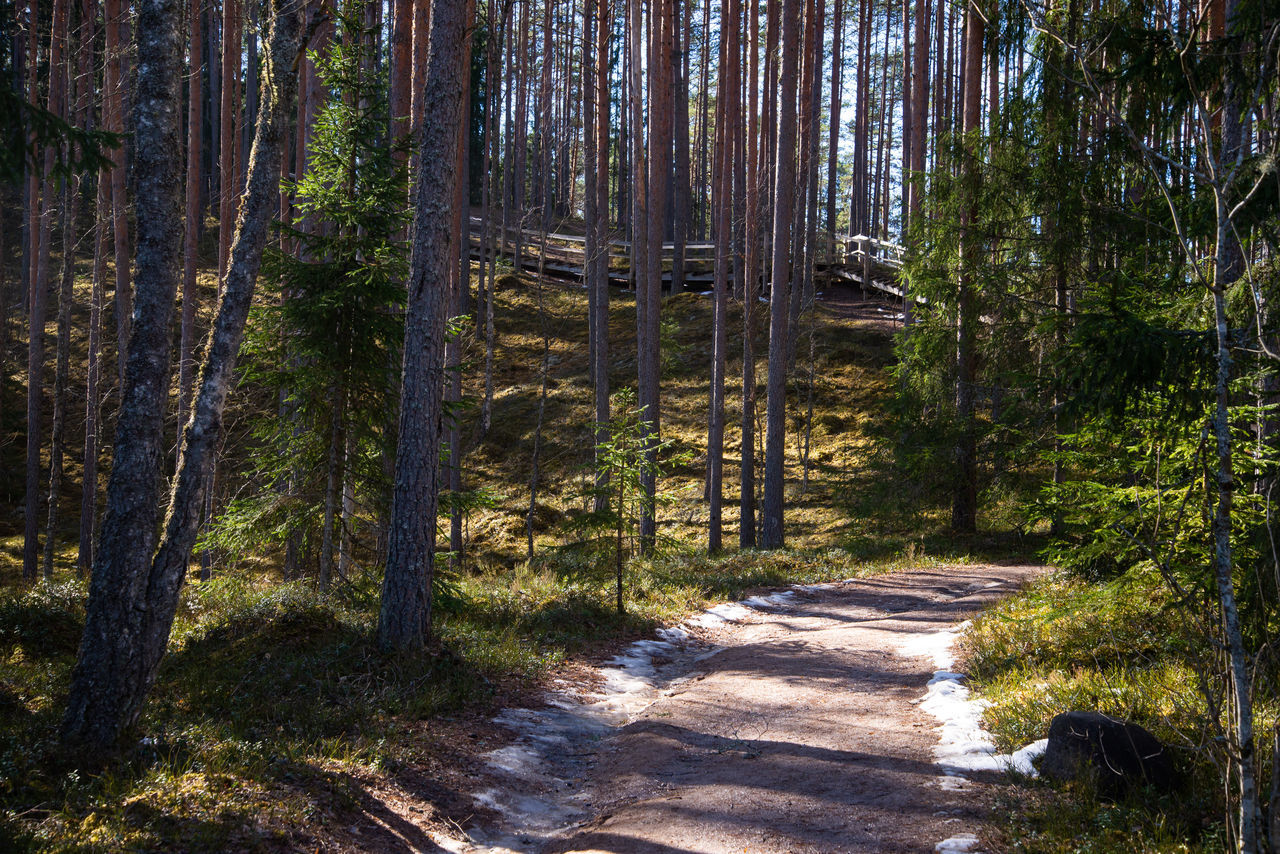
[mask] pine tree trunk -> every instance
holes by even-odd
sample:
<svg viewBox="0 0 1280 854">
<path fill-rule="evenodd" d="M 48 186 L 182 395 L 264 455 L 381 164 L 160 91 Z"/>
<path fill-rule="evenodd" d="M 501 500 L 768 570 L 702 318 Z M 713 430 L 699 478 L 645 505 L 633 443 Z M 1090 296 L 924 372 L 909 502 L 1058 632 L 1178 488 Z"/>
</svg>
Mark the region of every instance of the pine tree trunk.
<svg viewBox="0 0 1280 854">
<path fill-rule="evenodd" d="M 691 202 L 690 169 L 689 100 L 689 43 L 691 14 L 684 14 L 684 41 L 680 41 L 680 23 L 683 0 L 672 0 L 673 36 L 673 52 L 672 61 L 674 105 L 674 128 L 673 195 L 672 199 L 673 219 L 672 296 L 683 291 L 684 285 Z"/>
<path fill-rule="evenodd" d="M 80 181 L 78 177 L 68 182 L 64 190 L 62 222 L 63 242 L 59 294 L 53 415 L 51 429 L 49 486 L 46 529 L 42 563 L 42 576 L 47 581 L 52 581 L 55 548 L 59 523 L 60 501 L 64 464 L 68 376 L 70 368 L 71 320 L 73 301 L 75 233 L 80 211 Z"/>
<path fill-rule="evenodd" d="M 432 583 L 438 499 L 438 462 L 441 434 L 445 313 L 448 303 L 448 272 L 454 258 L 449 210 L 454 194 L 457 134 L 461 121 L 462 44 L 466 7 L 464 0 L 432 0 L 430 42 L 424 88 L 425 111 L 434 118 L 419 130 L 414 222 L 402 381 L 396 477 L 377 638 L 381 647 L 401 651 L 421 649 L 430 635 Z"/>
<path fill-rule="evenodd" d="M 835 0 L 832 51 L 832 84 L 830 101 L 825 228 L 829 237 L 834 236 L 836 229 L 837 191 L 837 172 L 844 78 L 844 7 L 847 0 Z"/>
<path fill-rule="evenodd" d="M 81 179 L 78 175 L 63 184 L 61 217 L 62 251 L 58 306 L 53 416 L 51 430 L 49 487 L 46 530 L 41 573 L 47 582 L 53 579 L 53 562 L 59 519 L 65 438 L 68 378 L 70 367 L 71 324 L 74 293 L 74 259 L 81 200 Z M 79 71 L 74 81 L 70 79 L 71 51 L 69 13 L 63 0 L 61 32 L 55 27 L 55 38 L 60 40 L 63 59 L 58 74 L 67 104 L 73 96 L 76 102 L 67 116 L 75 126 L 83 128 L 87 126 L 88 94 L 88 55 L 92 45 L 79 44 Z"/>
<path fill-rule="evenodd" d="M 803 309 L 811 308 L 816 298 L 814 280 L 815 274 L 817 231 L 820 119 L 823 71 L 823 36 L 825 28 L 825 0 L 816 0 L 815 7 L 816 42 L 812 59 L 814 70 L 809 109 L 810 127 L 806 157 L 805 180 L 801 185 L 806 206 L 803 269 Z"/>
<path fill-rule="evenodd" d="M 869 234 L 868 204 L 869 200 L 868 155 L 870 78 L 870 49 L 872 34 L 872 17 L 870 0 L 860 0 L 859 29 L 859 44 L 857 68 L 857 83 L 854 128 L 854 152 L 851 187 L 851 201 L 849 235 Z"/>
<path fill-rule="evenodd" d="M 136 720 L 151 677 L 145 661 L 159 652 L 146 650 L 145 623 L 154 606 L 147 575 L 156 540 L 158 492 L 162 469 L 163 425 L 170 367 L 170 321 L 178 284 L 181 247 L 181 150 L 178 83 L 181 78 L 180 0 L 138 0 L 138 70 L 134 125 L 137 186 L 137 317 L 129 342 L 125 383 L 118 420 L 105 516 L 91 581 L 85 629 L 73 675 L 63 729 L 63 740 L 101 751 L 113 746 Z"/>
<path fill-rule="evenodd" d="M 732 252 L 733 164 L 736 160 L 734 146 L 736 139 L 739 50 L 740 11 L 736 0 L 722 0 L 721 13 L 723 43 L 721 56 L 720 93 L 717 99 L 717 147 L 715 161 L 716 252 L 714 282 L 710 413 L 707 456 L 709 503 L 708 551 L 714 554 L 722 549 L 724 411 L 725 379 L 727 364 L 727 324 L 728 278 Z"/>
<path fill-rule="evenodd" d="M 391 23 L 389 67 L 389 109 L 394 139 L 409 132 L 409 120 L 412 97 L 411 87 L 412 79 L 413 19 L 415 3 L 411 0 L 391 0 Z"/>
<path fill-rule="evenodd" d="M 645 279 L 637 281 L 637 302 L 643 301 L 646 332 L 638 360 L 639 376 L 639 403 L 644 415 L 645 425 L 642 432 L 648 465 L 640 478 L 644 497 L 640 517 L 641 551 L 646 554 L 652 552 L 656 539 L 656 447 L 660 437 L 660 328 L 662 277 L 663 212 L 665 206 L 666 172 L 669 168 L 672 133 L 671 95 L 669 81 L 671 44 L 670 17 L 666 12 L 668 0 L 655 0 L 649 18 L 648 89 L 650 129 L 647 155 L 648 187 Z M 637 230 L 644 226 L 637 221 Z"/>
<path fill-rule="evenodd" d="M 222 55 L 219 162 L 219 220 L 218 275 L 220 283 L 225 277 L 235 219 L 235 204 L 238 197 L 237 176 L 235 164 L 235 129 L 238 106 L 236 96 L 241 50 L 239 0 L 223 0 L 222 13 Z"/>
<path fill-rule="evenodd" d="M 77 569 L 81 576 L 88 576 L 93 564 L 97 513 L 98 483 L 97 467 L 101 394 L 100 390 L 102 350 L 101 331 L 106 257 L 108 250 L 108 229 L 110 209 L 109 169 L 99 172 L 99 182 L 97 199 L 95 249 L 90 306 L 90 318 L 88 338 L 86 403 L 82 489 Z"/>
<path fill-rule="evenodd" d="M 203 13 L 201 0 L 191 0 L 189 14 L 191 30 L 188 70 L 188 117 L 184 261 L 180 331 L 178 429 L 182 430 L 188 418 L 193 387 L 193 354 L 195 330 L 196 284 L 201 211 L 200 200 L 200 172 L 202 157 L 201 144 L 203 139 L 202 102 L 203 35 L 200 28 Z"/>
<path fill-rule="evenodd" d="M 112 155 L 113 163 L 110 173 L 113 219 L 115 286 L 114 296 L 117 333 L 118 373 L 122 388 L 126 378 L 126 365 L 131 329 L 133 292 L 128 225 L 128 206 L 124 149 L 117 149 Z M 129 0 L 104 0 L 105 31 L 104 112 L 106 130 L 120 134 L 124 132 L 124 106 L 126 99 L 128 46 L 122 37 L 125 17 L 128 13 Z"/>
<path fill-rule="evenodd" d="M 57 187 L 52 173 L 58 153 L 52 143 L 44 149 L 39 198 L 39 214 L 34 243 L 35 269 L 31 280 L 28 349 L 28 381 L 26 439 L 26 486 L 24 528 L 23 579 L 32 583 L 37 577 L 39 556 L 39 516 L 40 468 L 43 433 L 41 422 L 44 385 L 45 351 L 45 329 L 47 312 L 52 223 L 56 209 Z M 66 84 L 64 58 L 67 27 L 67 0 L 55 0 L 51 25 L 49 58 L 50 78 L 47 104 L 50 112 L 60 117 L 64 116 Z"/>
<path fill-rule="evenodd" d="M 1216 224 L 1213 289 L 1216 360 L 1215 407 L 1211 424 L 1216 448 L 1216 499 L 1212 521 L 1214 581 L 1221 611 L 1230 689 L 1230 763 L 1233 767 L 1238 802 L 1237 849 L 1243 854 L 1264 851 L 1264 831 L 1260 824 L 1261 811 L 1254 726 L 1253 665 L 1245 644 L 1235 586 L 1232 535 L 1235 483 L 1230 406 L 1234 376 L 1233 341 L 1227 310 L 1227 293 L 1243 274 L 1244 261 L 1230 207 L 1236 194 L 1228 182 L 1214 188 Z M 1216 174 L 1226 176 L 1238 170 L 1242 154 L 1241 96 L 1235 76 L 1226 72 L 1223 81 L 1220 121 L 1221 151 Z M 1219 44 L 1239 30 L 1238 0 L 1218 0 L 1211 5 L 1211 33 Z"/>
<path fill-rule="evenodd" d="M 785 496 L 784 491 L 786 379 L 786 360 L 788 349 L 788 300 L 792 244 L 791 233 L 796 175 L 797 116 L 795 99 L 789 93 L 795 93 L 799 46 L 800 0 L 783 0 L 780 31 L 781 63 L 779 90 L 783 93 L 778 118 L 773 221 L 770 308 L 769 363 L 767 389 L 766 457 L 761 545 L 766 548 L 781 548 L 784 543 L 783 517 Z"/>
<path fill-rule="evenodd" d="M 222 415 L 272 214 L 278 204 L 281 146 L 296 78 L 292 70 L 300 44 L 302 11 L 271 9 L 269 66 L 273 71 L 258 125 L 241 217 L 190 420 L 186 428 L 159 549 L 155 545 L 157 494 L 162 462 L 162 432 L 170 365 L 169 329 L 180 273 L 181 222 L 181 158 L 178 83 L 181 69 L 180 0 L 143 0 L 139 6 L 137 128 L 138 198 L 138 323 L 131 340 L 126 388 L 117 430 L 107 507 L 91 585 L 86 624 L 63 724 L 63 740 L 97 749 L 111 748 L 135 724 L 164 653 L 204 503 L 204 491 L 222 432 Z"/>
<path fill-rule="evenodd" d="M 587 0 L 584 5 L 583 66 L 585 187 L 584 212 L 586 239 L 584 246 L 584 270 L 589 299 L 589 356 L 595 418 L 595 511 L 604 509 L 609 476 L 601 461 L 601 446 L 608 439 L 609 387 L 607 354 L 608 332 L 608 260 L 609 244 L 607 224 L 608 198 L 608 86 L 607 73 L 608 17 L 607 0 Z"/>
<path fill-rule="evenodd" d="M 971 141 L 966 144 L 967 187 L 961 213 L 961 263 L 957 299 L 956 402 L 958 434 L 955 450 L 956 483 L 952 514 L 952 528 L 959 533 L 976 532 L 977 496 L 976 424 L 975 419 L 975 337 L 978 320 L 975 294 L 973 290 L 973 273 L 980 258 L 978 242 L 970 227 L 974 217 L 974 204 L 978 154 Z M 984 25 L 981 11 L 976 6 L 977 0 L 970 0 L 966 13 L 965 67 L 963 124 L 965 135 L 976 133 L 981 122 L 981 62 Z"/>
<path fill-rule="evenodd" d="M 342 492 L 345 476 L 345 452 L 346 440 L 344 426 L 344 408 L 345 388 L 330 388 L 331 401 L 333 406 L 329 428 L 330 438 L 327 454 L 325 498 L 321 534 L 321 550 L 317 583 L 320 591 L 328 591 L 333 580 L 337 547 L 335 528 L 340 521 Z"/>
<path fill-rule="evenodd" d="M 597 220 L 595 228 L 598 244 L 591 287 L 595 294 L 593 333 L 595 337 L 593 372 L 597 447 L 609 438 L 608 427 L 610 416 L 609 341 L 609 269 L 611 244 L 609 226 L 609 132 L 610 95 L 608 59 L 612 17 L 609 0 L 598 0 L 599 7 L 596 36 L 595 120 L 596 148 L 595 212 Z M 594 506 L 597 512 L 605 510 L 608 472 L 600 463 L 597 451 L 597 467 L 596 484 L 600 491 Z"/>
<path fill-rule="evenodd" d="M 759 190 L 764 180 L 761 161 L 758 94 L 759 50 L 759 3 L 751 0 L 747 22 L 749 44 L 747 133 L 745 137 L 748 177 L 745 190 L 745 250 L 743 292 L 743 309 L 742 410 L 740 423 L 741 441 L 739 546 L 744 549 L 756 546 L 755 466 L 756 377 L 755 373 L 754 318 L 760 275 L 760 209 Z"/>
</svg>

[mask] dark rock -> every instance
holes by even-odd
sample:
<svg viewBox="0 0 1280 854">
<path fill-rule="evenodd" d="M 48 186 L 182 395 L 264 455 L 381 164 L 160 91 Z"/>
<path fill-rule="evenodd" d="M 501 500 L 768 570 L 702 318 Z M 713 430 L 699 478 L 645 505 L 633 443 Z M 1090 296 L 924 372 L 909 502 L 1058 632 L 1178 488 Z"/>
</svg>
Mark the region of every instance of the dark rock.
<svg viewBox="0 0 1280 854">
<path fill-rule="evenodd" d="M 1140 726 L 1096 712 L 1072 711 L 1057 715 L 1051 723 L 1047 747 L 1039 769 L 1043 775 L 1061 780 L 1072 780 L 1087 772 L 1095 774 L 1099 790 L 1105 794 L 1115 794 L 1128 786 L 1149 784 L 1163 790 L 1173 789 L 1177 782 L 1176 773 L 1168 750 L 1154 735 Z"/>
</svg>

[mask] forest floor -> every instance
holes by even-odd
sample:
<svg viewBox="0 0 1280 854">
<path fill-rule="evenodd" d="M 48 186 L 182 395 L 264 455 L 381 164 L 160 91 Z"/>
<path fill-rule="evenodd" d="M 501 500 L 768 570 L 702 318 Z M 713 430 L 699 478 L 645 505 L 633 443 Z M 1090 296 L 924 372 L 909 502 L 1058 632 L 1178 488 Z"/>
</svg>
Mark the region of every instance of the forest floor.
<svg viewBox="0 0 1280 854">
<path fill-rule="evenodd" d="M 480 756 L 482 770 L 471 778 L 472 796 L 485 815 L 476 816 L 467 841 L 432 834 L 443 850 L 463 852 L 647 852 L 928 852 L 943 840 L 976 837 L 984 850 L 1001 848 L 999 823 L 991 815 L 1003 774 L 946 775 L 934 762 L 939 726 L 919 705 L 936 666 L 919 652 L 919 640 L 967 619 L 1044 571 L 1038 566 L 977 564 L 918 568 L 862 579 L 793 588 L 786 592 L 712 609 L 658 635 L 666 640 L 636 644 L 604 669 L 589 668 L 559 682 L 538 707 L 501 712 L 495 719 L 516 741 Z M 436 850 L 393 830 L 383 820 L 383 840 L 374 850 Z"/>
<path fill-rule="evenodd" d="M 512 835 L 508 850 L 535 851 L 553 830 L 624 834 L 667 817 L 651 811 L 695 754 L 717 764 L 738 757 L 750 782 L 767 769 L 812 768 L 811 784 L 854 786 L 829 797 L 790 783 L 755 787 L 758 820 L 776 830 L 787 799 L 813 808 L 794 812 L 793 842 L 757 838 L 764 825 L 739 822 L 729 840 L 755 850 L 842 850 L 816 836 L 847 820 L 849 840 L 871 838 L 865 824 L 896 832 L 902 846 L 930 849 L 952 823 L 933 812 L 958 808 L 928 767 L 935 726 L 914 707 L 932 671 L 927 662 L 873 653 L 901 628 L 933 629 L 961 619 L 980 601 L 930 575 L 936 567 L 962 565 L 955 578 L 1035 549 L 1008 502 L 996 495 L 982 535 L 959 540 L 949 533 L 945 495 L 899 467 L 891 405 L 895 307 L 842 286 L 827 289 L 806 321 L 789 390 L 787 551 L 705 554 L 707 511 L 701 499 L 711 304 L 703 294 L 682 294 L 664 303 L 663 435 L 694 457 L 666 473 L 662 555 L 628 565 L 627 615 L 613 613 L 610 583 L 576 555 L 574 520 L 584 504 L 591 420 L 583 291 L 504 274 L 498 281 L 493 429 L 485 437 L 472 430 L 466 476 L 493 498 L 467 518 L 468 560 L 437 604 L 438 655 L 408 662 L 380 655 L 370 641 L 377 613 L 376 555 L 357 549 L 362 569 L 329 596 L 303 581 L 283 582 L 270 549 L 222 556 L 212 581 L 187 586 L 162 674 L 139 727 L 144 736 L 108 768 L 87 772 L 58 750 L 55 733 L 83 621 L 84 582 L 74 574 L 74 512 L 68 509 L 55 558 L 55 584 L 25 590 L 16 581 L 21 552 L 21 432 L 7 421 L 0 448 L 0 851 L 433 851 L 471 834 L 537 831 L 531 846 Z M 609 707 L 581 749 L 557 749 L 573 766 L 551 815 L 534 819 L 539 793 L 509 799 L 489 763 L 523 751 L 522 719 L 545 722 L 563 709 L 547 701 L 552 691 Z M 690 625 L 708 606 L 791 585 L 891 576 L 901 589 L 841 585 L 797 603 L 794 613 L 744 614 L 735 624 Z M 637 691 L 610 692 L 611 657 L 683 620 L 691 638 Z M 725 709 L 653 770 L 619 767 L 616 748 L 634 747 L 637 762 L 655 750 L 654 724 L 693 722 L 704 704 Z M 543 485 L 536 510 L 535 556 L 526 555 L 529 469 L 538 403 L 537 366 L 549 343 Z M 267 403 L 248 392 L 231 401 L 224 481 L 239 484 L 253 451 L 248 424 Z M 634 302 L 620 291 L 611 299 L 612 379 L 615 389 L 634 381 Z M 479 400 L 483 342 L 470 338 L 466 394 Z M 79 486 L 78 436 L 72 435 L 63 500 L 74 508 Z M 718 850 L 688 836 L 662 849 L 636 835 L 624 850 Z M 765 705 L 742 716 L 767 728 L 733 727 L 729 702 L 754 698 Z M 766 311 L 754 315 L 758 382 L 764 375 Z M 727 436 L 727 495 L 736 497 L 737 440 Z M 741 309 L 731 305 L 730 353 L 742 352 Z M 858 822 L 845 806 L 858 797 L 882 817 Z M 737 800 L 706 805 L 707 814 L 749 815 Z M 902 739 L 890 741 L 878 716 L 891 707 Z M 858 718 L 868 680 L 878 681 L 867 705 L 877 720 Z M 879 757 L 891 754 L 905 769 L 894 780 Z M 735 540 L 737 501 L 724 514 L 728 537 Z M 988 826 L 974 814 L 959 824 L 981 834 Z M 803 824 L 823 808 L 834 824 Z"/>
</svg>

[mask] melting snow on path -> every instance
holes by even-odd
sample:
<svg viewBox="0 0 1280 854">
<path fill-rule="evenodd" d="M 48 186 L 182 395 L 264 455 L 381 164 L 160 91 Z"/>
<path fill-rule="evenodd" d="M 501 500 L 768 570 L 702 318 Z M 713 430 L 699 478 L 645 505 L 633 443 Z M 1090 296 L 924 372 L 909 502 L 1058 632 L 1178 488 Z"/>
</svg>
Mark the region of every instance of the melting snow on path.
<svg viewBox="0 0 1280 854">
<path fill-rule="evenodd" d="M 797 605 L 799 593 L 814 593 L 838 586 L 842 581 L 824 584 L 794 585 L 789 589 L 710 607 L 676 627 L 659 629 L 655 639 L 636 641 L 600 668 L 604 690 L 582 697 L 571 688 L 546 694 L 546 708 L 505 710 L 494 721 L 518 733 L 513 743 L 484 755 L 490 770 L 503 779 L 503 783 L 475 795 L 475 802 L 502 815 L 509 829 L 471 830 L 467 840 L 436 837 L 434 841 L 454 854 L 515 854 L 536 841 L 545 841 L 588 815 L 591 804 L 577 787 L 590 744 L 633 719 L 679 680 L 665 678 L 657 661 L 686 656 L 697 662 L 720 652 L 719 648 L 706 648 L 690 636 L 689 628 L 716 628 L 746 619 L 754 611 L 773 611 Z M 1010 755 L 997 754 L 992 736 L 981 727 L 981 714 L 989 703 L 971 698 L 962 674 L 954 672 L 953 643 L 968 625 L 967 621 L 947 630 L 909 635 L 898 651 L 905 656 L 930 658 L 937 668 L 919 705 L 939 720 L 940 744 L 934 749 L 943 789 L 963 789 L 966 771 L 1015 771 L 1035 776 L 1031 760 L 1045 752 L 1043 739 Z M 965 832 L 936 844 L 935 852 L 978 852 L 978 838 Z"/>
<path fill-rule="evenodd" d="M 689 629 L 718 627 L 744 620 L 754 611 L 771 611 L 796 604 L 798 593 L 822 591 L 836 584 L 795 585 L 790 589 L 710 607 L 676 627 L 657 629 L 656 639 L 637 640 L 598 669 L 605 681 L 601 692 L 582 697 L 571 689 L 547 693 L 545 708 L 505 710 L 494 721 L 518 734 L 511 744 L 483 755 L 488 766 L 503 782 L 476 795 L 475 802 L 502 815 L 509 829 L 471 830 L 467 840 L 436 838 L 438 844 L 455 854 L 512 854 L 548 838 L 585 818 L 591 805 L 577 788 L 589 746 L 615 728 L 625 725 L 662 695 L 664 689 L 681 680 L 665 679 L 658 662 L 689 655 L 696 662 L 720 652 L 719 648 L 706 648 L 691 637 Z"/>
<path fill-rule="evenodd" d="M 966 621 L 953 627 L 939 631 L 909 635 L 898 649 L 903 656 L 930 658 L 936 670 L 927 684 L 926 694 L 918 701 L 921 708 L 938 720 L 939 743 L 935 748 L 935 762 L 942 772 L 939 785 L 946 790 L 963 790 L 967 781 L 965 772 L 982 771 L 1017 772 L 1030 776 L 1038 776 L 1031 761 L 1044 753 L 1048 740 L 1040 740 L 1011 754 L 997 754 L 992 734 L 983 729 L 981 717 L 990 702 L 972 698 L 969 688 L 963 684 L 966 675 L 955 671 L 954 643 L 971 622 Z M 962 834 L 937 843 L 936 852 L 977 852 L 978 839 L 971 834 Z"/>
</svg>

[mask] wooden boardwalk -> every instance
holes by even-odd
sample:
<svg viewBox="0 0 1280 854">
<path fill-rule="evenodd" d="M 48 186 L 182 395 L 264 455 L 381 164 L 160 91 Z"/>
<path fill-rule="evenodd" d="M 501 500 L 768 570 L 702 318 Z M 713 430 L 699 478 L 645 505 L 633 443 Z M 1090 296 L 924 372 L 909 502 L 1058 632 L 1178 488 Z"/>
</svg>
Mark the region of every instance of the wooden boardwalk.
<svg viewBox="0 0 1280 854">
<path fill-rule="evenodd" d="M 866 290 L 875 290 L 901 299 L 904 294 L 897 280 L 903 257 L 902 246 L 859 235 L 851 237 L 827 234 L 821 236 L 822 241 L 815 265 L 816 274 L 855 284 Z M 585 262 L 585 237 L 573 234 L 553 232 L 546 234 L 545 273 L 561 280 L 582 281 Z M 715 243 L 686 243 L 684 290 L 707 291 L 713 287 Z M 503 240 L 498 240 L 500 256 L 519 259 L 520 268 L 533 272 L 538 268 L 538 253 L 543 240 L 541 231 L 509 227 Z M 625 287 L 630 285 L 630 243 L 615 239 L 608 242 L 610 283 Z M 474 260 L 482 257 L 482 219 L 472 215 L 470 222 L 471 255 Z M 670 288 L 674 244 L 665 242 L 662 249 L 663 285 Z M 503 229 L 499 223 L 494 229 L 496 237 Z"/>
</svg>

